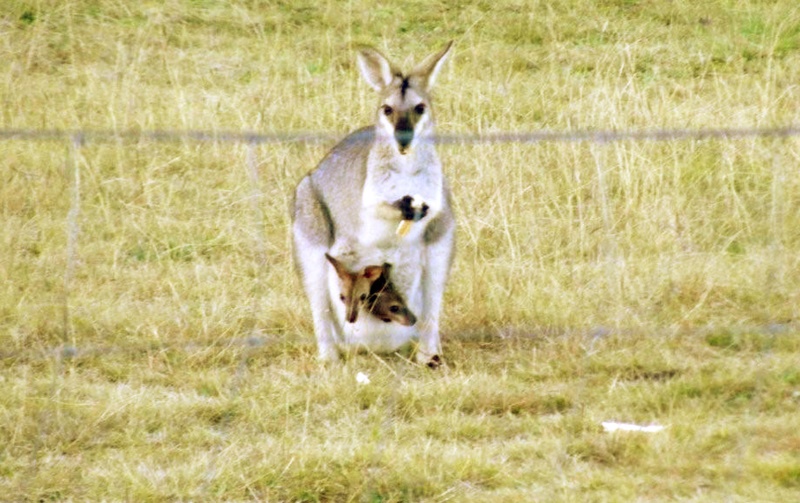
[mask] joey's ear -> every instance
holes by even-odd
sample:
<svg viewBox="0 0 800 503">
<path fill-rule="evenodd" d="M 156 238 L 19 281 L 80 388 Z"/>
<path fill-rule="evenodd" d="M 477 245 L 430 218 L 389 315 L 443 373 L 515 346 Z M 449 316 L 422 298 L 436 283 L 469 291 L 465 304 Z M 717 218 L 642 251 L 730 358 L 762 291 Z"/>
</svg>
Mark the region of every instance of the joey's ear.
<svg viewBox="0 0 800 503">
<path fill-rule="evenodd" d="M 447 60 L 454 42 L 450 41 L 443 49 L 436 53 L 429 56 L 418 65 L 414 69 L 410 74 L 418 79 L 421 87 L 427 92 L 433 87 L 437 76 L 445 61 Z"/>
<path fill-rule="evenodd" d="M 334 258 L 326 252 L 325 255 L 326 259 L 335 267 L 339 266 L 339 262 Z"/>
<path fill-rule="evenodd" d="M 381 91 L 391 83 L 395 75 L 399 73 L 392 65 L 385 56 L 375 49 L 370 47 L 362 47 L 357 54 L 357 60 L 358 66 L 363 77 L 371 87 L 377 91 Z"/>
<path fill-rule="evenodd" d="M 384 266 L 367 266 L 365 269 L 363 274 L 366 279 L 372 282 L 376 281 L 384 272 Z"/>
<path fill-rule="evenodd" d="M 384 275 L 387 277 L 389 276 L 392 265 L 389 263 L 384 263 L 383 266 L 382 265 Z"/>
<path fill-rule="evenodd" d="M 324 254 L 326 258 L 333 266 L 336 271 L 338 276 L 342 279 L 350 279 L 350 274 L 342 264 L 336 259 L 327 253 Z"/>
</svg>

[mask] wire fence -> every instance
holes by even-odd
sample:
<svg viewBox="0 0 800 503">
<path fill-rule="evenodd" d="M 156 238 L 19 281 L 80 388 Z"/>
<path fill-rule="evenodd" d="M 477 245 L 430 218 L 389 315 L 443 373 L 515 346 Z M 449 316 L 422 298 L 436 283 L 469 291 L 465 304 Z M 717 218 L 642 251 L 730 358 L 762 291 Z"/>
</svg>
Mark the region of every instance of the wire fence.
<svg viewBox="0 0 800 503">
<path fill-rule="evenodd" d="M 266 290 L 265 279 L 267 240 L 264 230 L 264 214 L 261 205 L 261 181 L 258 168 L 256 147 L 266 144 L 305 143 L 311 144 L 333 142 L 344 135 L 321 132 L 301 133 L 270 133 L 206 131 L 25 130 L 21 129 L 0 129 L 0 140 L 30 142 L 63 142 L 68 146 L 65 163 L 69 184 L 69 202 L 66 218 L 66 264 L 63 274 L 63 292 L 61 300 L 61 341 L 56 347 L 15 350 L 0 349 L 0 361 L 8 364 L 53 361 L 53 377 L 46 406 L 41 411 L 38 434 L 30 452 L 29 469 L 35 473 L 43 450 L 42 441 L 57 427 L 50 416 L 57 400 L 67 361 L 119 353 L 139 353 L 151 351 L 199 351 L 216 348 L 237 348 L 237 363 L 229 385 L 228 398 L 231 404 L 237 399 L 248 372 L 248 360 L 255 351 L 280 341 L 279 337 L 262 334 L 254 327 L 242 336 L 191 341 L 98 346 L 73 344 L 70 299 L 74 281 L 76 264 L 79 259 L 80 221 L 83 200 L 81 170 L 78 161 L 86 144 L 118 142 L 222 142 L 246 145 L 246 155 L 242 168 L 249 184 L 252 220 L 249 224 L 252 228 L 256 274 L 249 309 L 255 314 Z M 800 136 L 800 125 L 790 125 L 782 127 L 757 128 L 679 129 L 656 129 L 643 131 L 509 132 L 473 134 L 440 134 L 424 140 L 444 145 L 461 144 L 496 144 L 500 143 L 533 144 L 549 142 L 588 142 L 602 146 L 612 142 L 631 141 L 673 141 L 719 139 L 724 140 L 751 138 L 783 138 Z M 385 438 L 389 436 L 390 424 L 396 414 L 395 396 L 406 367 L 401 365 L 394 372 L 396 384 L 386 407 L 384 418 L 374 440 L 373 464 L 379 466 Z M 202 494 L 209 494 L 216 475 L 219 455 L 224 443 L 218 443 L 209 459 L 205 479 L 200 481 Z M 601 156 L 595 155 L 596 178 L 601 201 L 609 196 L 604 180 L 605 169 Z M 588 332 L 590 351 L 595 339 L 607 332 L 595 330 Z M 773 324 L 762 328 L 767 332 L 787 329 L 787 325 Z M 611 217 L 604 211 L 601 216 L 606 231 L 612 226 Z M 217 427 L 223 437 L 231 427 L 226 419 Z"/>
<path fill-rule="evenodd" d="M 257 312 L 259 299 L 265 293 L 264 277 L 267 244 L 264 229 L 264 214 L 259 202 L 261 198 L 261 183 L 257 162 L 256 147 L 266 144 L 321 144 L 334 142 L 345 135 L 326 132 L 298 132 L 264 133 L 233 131 L 208 131 L 196 130 L 182 131 L 96 130 L 78 129 L 72 130 L 0 129 L 0 141 L 45 142 L 60 142 L 69 145 L 65 164 L 70 186 L 70 202 L 66 220 L 66 264 L 63 275 L 61 344 L 47 349 L 0 350 L 0 361 L 33 361 L 54 359 L 59 366 L 64 360 L 93 355 L 113 354 L 127 349 L 113 346 L 75 346 L 70 343 L 73 338 L 71 332 L 70 294 L 78 254 L 82 197 L 81 190 L 81 171 L 77 162 L 82 149 L 89 144 L 149 142 L 172 143 L 184 142 L 241 144 L 247 147 L 243 169 L 249 182 L 252 218 L 253 247 L 257 271 L 252 294 L 251 312 Z M 690 129 L 686 128 L 639 130 L 629 130 L 500 132 L 472 134 L 442 134 L 420 139 L 442 145 L 499 144 L 532 144 L 553 142 L 590 143 L 600 145 L 625 141 L 643 142 L 650 141 L 660 142 L 715 139 L 724 140 L 755 138 L 784 138 L 800 136 L 800 125 L 770 127 Z M 158 349 L 194 350 L 200 347 L 216 347 L 223 346 L 244 347 L 243 362 L 253 349 L 271 344 L 280 338 L 262 334 L 253 327 L 251 332 L 242 337 L 204 341 L 134 345 L 126 347 L 133 352 Z M 600 156 L 594 155 L 600 199 L 608 198 L 604 181 L 605 168 Z M 601 204 L 604 227 L 608 228 L 611 224 L 606 204 Z M 363 134 L 366 142 L 371 136 L 369 131 Z"/>
<path fill-rule="evenodd" d="M 788 125 L 779 127 L 719 128 L 696 129 L 684 128 L 625 131 L 604 130 L 588 131 L 555 131 L 499 132 L 457 134 L 437 134 L 425 140 L 440 144 L 523 143 L 562 142 L 587 142 L 604 143 L 620 141 L 663 141 L 719 139 L 762 138 L 769 137 L 782 138 L 800 135 L 800 125 Z M 187 131 L 83 130 L 66 130 L 0 129 L 0 140 L 48 141 L 68 141 L 84 143 L 132 142 L 136 141 L 173 142 L 187 141 L 204 142 L 225 142 L 251 144 L 292 143 L 323 143 L 341 139 L 344 135 L 325 132 L 290 132 L 270 133 L 191 130 Z M 363 138 L 367 138 L 371 133 L 366 131 Z"/>
</svg>

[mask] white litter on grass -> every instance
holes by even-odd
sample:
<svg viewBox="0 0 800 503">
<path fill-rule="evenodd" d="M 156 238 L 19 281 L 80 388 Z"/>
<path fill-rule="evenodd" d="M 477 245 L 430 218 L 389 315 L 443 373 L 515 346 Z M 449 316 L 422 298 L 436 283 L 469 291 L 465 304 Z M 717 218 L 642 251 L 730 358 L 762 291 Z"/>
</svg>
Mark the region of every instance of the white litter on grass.
<svg viewBox="0 0 800 503">
<path fill-rule="evenodd" d="M 369 378 L 366 374 L 362 372 L 358 372 L 356 376 L 356 382 L 360 384 L 365 385 L 370 383 L 370 379 Z"/>
<path fill-rule="evenodd" d="M 664 426 L 655 424 L 645 426 L 628 423 L 610 422 L 602 422 L 603 429 L 607 432 L 622 431 L 636 431 L 640 432 L 653 433 L 661 431 L 665 428 Z"/>
</svg>

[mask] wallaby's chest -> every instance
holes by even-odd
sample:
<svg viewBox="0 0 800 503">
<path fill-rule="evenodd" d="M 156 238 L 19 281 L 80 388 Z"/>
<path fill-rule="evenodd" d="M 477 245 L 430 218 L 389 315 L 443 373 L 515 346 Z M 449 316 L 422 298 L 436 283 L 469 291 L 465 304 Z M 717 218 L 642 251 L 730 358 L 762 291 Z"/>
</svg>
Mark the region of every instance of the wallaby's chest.
<svg viewBox="0 0 800 503">
<path fill-rule="evenodd" d="M 368 164 L 361 195 L 361 205 L 359 213 L 360 226 L 358 240 L 363 246 L 393 247 L 403 242 L 407 243 L 419 241 L 428 222 L 441 210 L 443 201 L 443 191 L 442 174 L 438 161 L 434 157 L 433 162 L 404 164 L 398 161 L 381 164 L 372 162 Z M 407 196 L 423 201 L 429 209 L 425 218 L 412 224 L 411 231 L 404 236 L 398 235 L 397 228 L 402 218 L 401 210 L 393 205 Z"/>
</svg>

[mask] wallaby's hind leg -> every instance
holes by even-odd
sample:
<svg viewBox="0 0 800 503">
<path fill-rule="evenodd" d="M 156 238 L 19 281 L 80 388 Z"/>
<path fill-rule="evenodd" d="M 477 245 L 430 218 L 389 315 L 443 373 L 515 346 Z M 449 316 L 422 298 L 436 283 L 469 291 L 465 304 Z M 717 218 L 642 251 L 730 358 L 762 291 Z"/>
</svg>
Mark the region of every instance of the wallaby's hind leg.
<svg viewBox="0 0 800 503">
<path fill-rule="evenodd" d="M 447 210 L 430 223 L 425 236 L 426 243 L 422 281 L 423 295 L 423 305 L 422 322 L 419 329 L 419 343 L 416 354 L 416 362 L 434 368 L 441 366 L 441 346 L 439 330 L 439 318 L 442 305 L 443 296 L 453 256 L 455 243 L 455 229 L 451 212 Z"/>
<path fill-rule="evenodd" d="M 323 361 L 335 361 L 339 359 L 335 336 L 336 330 L 328 289 L 327 276 L 327 269 L 328 265 L 324 257 L 327 248 L 316 248 L 301 236 L 297 237 L 297 233 L 295 229 L 295 244 L 302 252 L 297 254 L 299 264 L 302 270 L 303 284 L 311 308 L 319 359 Z"/>
<path fill-rule="evenodd" d="M 336 344 L 336 327 L 330 299 L 327 274 L 329 266 L 324 254 L 330 249 L 329 238 L 330 234 L 329 223 L 321 205 L 315 196 L 310 184 L 310 180 L 307 176 L 298 186 L 295 198 L 293 213 L 294 217 L 293 226 L 294 251 L 295 261 L 300 271 L 305 292 L 310 304 L 318 350 L 318 358 L 323 361 L 335 361 L 340 358 Z"/>
</svg>

